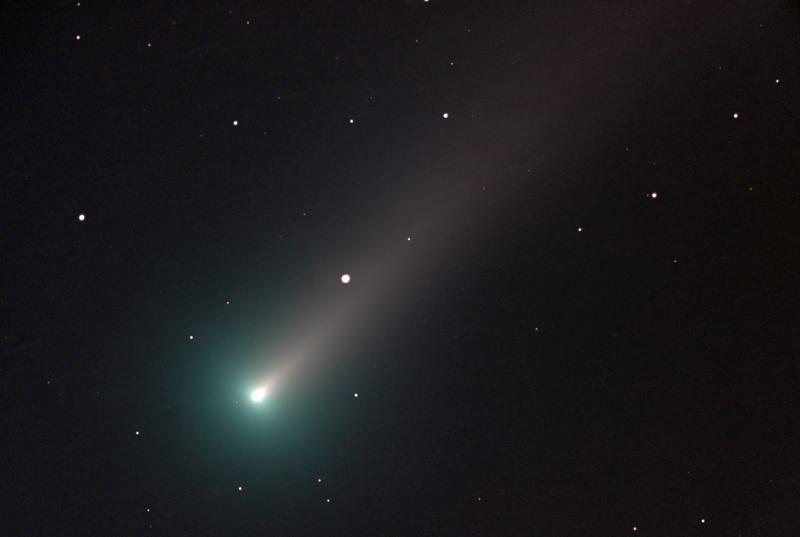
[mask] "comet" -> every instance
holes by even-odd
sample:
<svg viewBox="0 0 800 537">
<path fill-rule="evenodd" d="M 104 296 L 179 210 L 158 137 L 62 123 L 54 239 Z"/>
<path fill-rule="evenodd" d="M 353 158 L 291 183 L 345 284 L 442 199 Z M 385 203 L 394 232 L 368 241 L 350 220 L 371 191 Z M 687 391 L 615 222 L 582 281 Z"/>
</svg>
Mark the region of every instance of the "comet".
<svg viewBox="0 0 800 537">
<path fill-rule="evenodd" d="M 256 388 L 252 391 L 250 396 L 251 400 L 255 403 L 261 403 L 266 397 L 268 391 L 266 386 L 261 386 Z"/>
</svg>

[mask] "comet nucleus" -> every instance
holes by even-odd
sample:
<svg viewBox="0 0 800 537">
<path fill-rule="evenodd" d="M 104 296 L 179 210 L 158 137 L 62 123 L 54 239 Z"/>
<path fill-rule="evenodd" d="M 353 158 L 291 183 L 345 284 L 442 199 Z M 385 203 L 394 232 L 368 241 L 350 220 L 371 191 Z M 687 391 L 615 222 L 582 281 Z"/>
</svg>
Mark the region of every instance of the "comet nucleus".
<svg viewBox="0 0 800 537">
<path fill-rule="evenodd" d="M 266 387 L 258 387 L 252 391 L 250 396 L 252 401 L 258 403 L 262 402 L 266 398 L 267 391 Z"/>
</svg>

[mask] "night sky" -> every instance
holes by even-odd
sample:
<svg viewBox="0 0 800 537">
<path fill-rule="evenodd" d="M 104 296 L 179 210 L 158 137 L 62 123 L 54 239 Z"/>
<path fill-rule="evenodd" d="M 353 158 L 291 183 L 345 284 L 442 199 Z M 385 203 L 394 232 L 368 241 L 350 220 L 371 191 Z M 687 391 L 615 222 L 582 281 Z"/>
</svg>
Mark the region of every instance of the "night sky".
<svg viewBox="0 0 800 537">
<path fill-rule="evenodd" d="M 800 9 L 789 1 L 477 1 L 469 0 L 101 2 L 81 1 L 5 5 L 3 43 L 2 221 L 0 525 L 1 536 L 386 536 L 796 536 L 800 530 Z"/>
</svg>

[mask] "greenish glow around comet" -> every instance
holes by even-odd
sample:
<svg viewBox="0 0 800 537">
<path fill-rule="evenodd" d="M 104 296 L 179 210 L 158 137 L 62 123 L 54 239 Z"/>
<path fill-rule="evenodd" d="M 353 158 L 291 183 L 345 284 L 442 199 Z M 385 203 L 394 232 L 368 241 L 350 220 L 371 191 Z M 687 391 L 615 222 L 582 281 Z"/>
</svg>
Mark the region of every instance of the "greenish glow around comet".
<svg viewBox="0 0 800 537">
<path fill-rule="evenodd" d="M 257 388 L 252 391 L 250 397 L 253 402 L 257 403 L 261 403 L 265 398 L 267 394 L 267 388 L 262 386 Z"/>
</svg>

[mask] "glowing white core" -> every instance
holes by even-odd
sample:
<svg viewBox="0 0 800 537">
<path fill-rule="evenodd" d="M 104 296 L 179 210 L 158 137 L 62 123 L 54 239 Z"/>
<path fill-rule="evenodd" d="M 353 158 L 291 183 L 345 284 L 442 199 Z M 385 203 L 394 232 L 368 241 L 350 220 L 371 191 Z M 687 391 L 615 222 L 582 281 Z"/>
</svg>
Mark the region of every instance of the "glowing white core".
<svg viewBox="0 0 800 537">
<path fill-rule="evenodd" d="M 259 403 L 263 401 L 267 393 L 266 387 L 260 387 L 253 390 L 250 397 L 253 402 Z"/>
<path fill-rule="evenodd" d="M 347 284 L 350 282 L 351 278 L 349 274 L 342 274 L 340 278 L 340 279 L 343 284 Z"/>
</svg>

